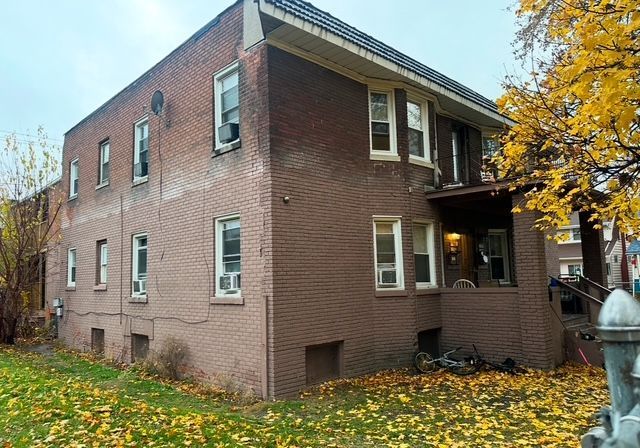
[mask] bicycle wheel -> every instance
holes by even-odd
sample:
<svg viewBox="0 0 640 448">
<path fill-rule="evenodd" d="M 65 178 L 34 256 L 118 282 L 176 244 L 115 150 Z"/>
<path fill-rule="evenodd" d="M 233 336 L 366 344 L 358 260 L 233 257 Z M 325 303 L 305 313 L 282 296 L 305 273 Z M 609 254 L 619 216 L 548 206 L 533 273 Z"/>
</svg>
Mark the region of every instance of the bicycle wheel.
<svg viewBox="0 0 640 448">
<path fill-rule="evenodd" d="M 454 365 L 448 366 L 448 369 L 454 374 L 462 376 L 474 374 L 480 370 L 482 366 L 482 362 L 475 359 L 467 360 L 460 361 Z"/>
<path fill-rule="evenodd" d="M 414 359 L 414 363 L 417 370 L 423 373 L 429 373 L 434 372 L 437 368 L 436 362 L 433 359 L 428 353 L 424 352 L 418 352 Z"/>
</svg>

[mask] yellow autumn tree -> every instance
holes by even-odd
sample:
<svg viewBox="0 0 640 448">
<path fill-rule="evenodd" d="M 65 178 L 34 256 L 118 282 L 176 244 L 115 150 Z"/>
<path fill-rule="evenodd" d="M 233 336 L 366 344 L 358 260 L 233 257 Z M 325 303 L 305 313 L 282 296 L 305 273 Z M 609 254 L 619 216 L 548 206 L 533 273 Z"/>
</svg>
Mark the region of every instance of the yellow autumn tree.
<svg viewBox="0 0 640 448">
<path fill-rule="evenodd" d="M 530 74 L 525 78 L 508 77 L 505 83 L 505 93 L 498 101 L 501 111 L 516 122 L 504 137 L 503 154 L 497 161 L 509 177 L 519 179 L 513 184 L 528 184 L 530 188 L 522 208 L 540 211 L 544 214 L 537 226 L 544 229 L 568 224 L 572 210 L 592 211 L 596 220 L 612 220 L 615 216 L 624 232 L 640 235 L 640 2 L 636 0 L 521 0 L 517 13 L 519 28 L 516 40 L 516 54 Z"/>
<path fill-rule="evenodd" d="M 43 272 L 45 252 L 58 240 L 58 216 L 61 202 L 59 196 L 56 192 L 54 182 L 59 171 L 58 150 L 50 145 L 44 132 L 41 128 L 36 137 L 21 138 L 16 134 L 8 135 L 4 140 L 4 145 L 0 149 L 0 343 L 13 344 L 15 340 L 28 325 L 33 292 L 37 282 L 47 273 Z"/>
</svg>

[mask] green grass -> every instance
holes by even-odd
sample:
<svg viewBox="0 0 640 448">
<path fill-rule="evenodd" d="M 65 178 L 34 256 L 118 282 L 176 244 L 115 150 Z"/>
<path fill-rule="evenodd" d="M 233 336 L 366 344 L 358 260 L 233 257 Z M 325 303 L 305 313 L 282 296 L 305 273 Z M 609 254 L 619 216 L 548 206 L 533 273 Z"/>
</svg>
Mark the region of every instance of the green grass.
<svg viewBox="0 0 640 448">
<path fill-rule="evenodd" d="M 111 446 L 235 446 L 258 447 L 298 446 L 336 447 L 509 446 L 577 446 L 579 435 L 596 422 L 591 417 L 608 399 L 603 371 L 571 365 L 553 372 L 528 371 L 525 375 L 512 376 L 491 372 L 461 378 L 442 372 L 426 376 L 404 371 L 390 371 L 355 379 L 335 381 L 306 392 L 297 400 L 249 403 L 237 400 L 231 395 L 196 386 L 165 383 L 146 378 L 134 370 L 121 370 L 84 357 L 62 352 L 46 356 L 0 347 L 0 446 L 10 447 Z"/>
</svg>

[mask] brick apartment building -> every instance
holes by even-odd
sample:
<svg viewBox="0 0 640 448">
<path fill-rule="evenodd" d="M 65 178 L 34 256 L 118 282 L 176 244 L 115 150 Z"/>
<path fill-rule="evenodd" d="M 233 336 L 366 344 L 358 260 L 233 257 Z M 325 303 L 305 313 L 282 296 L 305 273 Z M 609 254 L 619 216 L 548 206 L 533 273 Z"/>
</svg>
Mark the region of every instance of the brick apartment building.
<svg viewBox="0 0 640 448">
<path fill-rule="evenodd" d="M 383 368 L 409 365 L 417 348 L 434 350 L 475 343 L 488 358 L 510 357 L 535 367 L 548 368 L 561 361 L 557 326 L 552 322 L 547 273 L 559 274 L 557 246 L 530 229 L 536 217 L 534 213 L 511 214 L 512 205 L 523 198 L 495 184 L 481 162 L 497 147 L 495 136 L 508 124 L 493 102 L 300 0 L 237 1 L 151 69 L 67 132 L 64 139 L 62 189 L 68 198 L 62 210 L 62 244 L 48 256 L 59 271 L 50 273 L 47 295 L 65 300 L 59 335 L 70 345 L 104 352 L 125 362 L 159 347 L 171 335 L 190 345 L 189 367 L 204 378 L 224 375 L 266 397 L 288 396 L 308 384 L 332 377 L 357 375 Z M 165 96 L 162 111 L 156 115 L 149 104 L 157 89 Z M 452 288 L 458 279 L 472 280 L 476 289 Z M 588 267 L 595 279 L 606 271 L 595 262 Z M 592 240 L 591 249 L 601 243 L 601 237 L 584 235 Z"/>
</svg>

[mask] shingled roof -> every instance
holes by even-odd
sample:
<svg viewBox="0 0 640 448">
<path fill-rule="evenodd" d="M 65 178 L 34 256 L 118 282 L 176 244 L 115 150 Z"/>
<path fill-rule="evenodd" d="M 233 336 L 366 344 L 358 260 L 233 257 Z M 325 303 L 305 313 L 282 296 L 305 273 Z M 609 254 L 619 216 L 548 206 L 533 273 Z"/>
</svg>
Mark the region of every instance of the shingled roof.
<svg viewBox="0 0 640 448">
<path fill-rule="evenodd" d="M 325 30 L 369 51 L 376 55 L 392 62 L 403 68 L 413 72 L 448 90 L 452 91 L 470 101 L 494 112 L 498 113 L 496 103 L 454 80 L 407 56 L 391 47 L 347 24 L 307 2 L 300 0 L 264 0 L 265 2 L 273 5 L 294 16 L 318 26 Z"/>
</svg>

